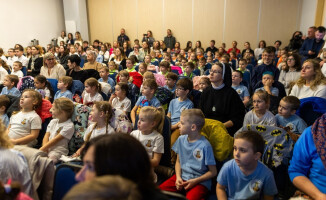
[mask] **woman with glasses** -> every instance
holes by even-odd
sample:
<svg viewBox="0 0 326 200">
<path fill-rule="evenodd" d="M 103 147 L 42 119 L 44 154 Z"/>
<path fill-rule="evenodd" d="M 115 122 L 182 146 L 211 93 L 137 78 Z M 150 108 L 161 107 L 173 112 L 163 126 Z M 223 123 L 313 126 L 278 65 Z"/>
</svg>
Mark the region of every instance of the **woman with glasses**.
<svg viewBox="0 0 326 200">
<path fill-rule="evenodd" d="M 214 119 L 222 122 L 227 129 L 228 132 L 232 137 L 236 131 L 242 127 L 243 120 L 245 115 L 245 107 L 236 91 L 231 87 L 232 83 L 231 70 L 229 64 L 215 63 L 212 67 L 210 71 L 209 78 L 211 82 L 211 86 L 207 87 L 201 94 L 199 107 L 204 113 L 206 118 Z"/>
<path fill-rule="evenodd" d="M 281 70 L 279 80 L 284 86 L 286 90 L 286 93 L 289 94 L 289 91 L 295 83 L 300 77 L 301 65 L 301 59 L 299 55 L 297 54 L 293 54 L 289 56 L 285 64 L 285 68 Z"/>
<path fill-rule="evenodd" d="M 63 66 L 57 62 L 54 56 L 51 52 L 49 52 L 45 54 L 43 58 L 43 66 L 41 67 L 40 74 L 41 75 L 45 76 L 46 78 L 57 79 L 58 81 L 59 77 L 67 75 L 66 74 L 66 72 Z"/>
</svg>

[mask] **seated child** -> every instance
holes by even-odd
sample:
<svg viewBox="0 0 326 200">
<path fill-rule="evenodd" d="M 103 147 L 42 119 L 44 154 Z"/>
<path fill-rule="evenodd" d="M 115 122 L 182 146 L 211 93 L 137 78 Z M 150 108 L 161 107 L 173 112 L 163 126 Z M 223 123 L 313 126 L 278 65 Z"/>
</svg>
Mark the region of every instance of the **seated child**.
<svg viewBox="0 0 326 200">
<path fill-rule="evenodd" d="M 166 76 L 168 72 L 172 71 L 171 70 L 171 67 L 169 63 L 170 62 L 165 61 L 161 61 L 163 62 L 160 62 L 159 67 L 160 72 L 157 73 L 164 75 L 165 76 Z"/>
<path fill-rule="evenodd" d="M 100 95 L 101 89 L 101 87 L 98 81 L 94 78 L 90 78 L 85 81 L 85 89 L 82 95 L 83 100 L 83 104 L 91 107 L 94 103 L 95 102 L 99 101 L 103 101 L 103 98 L 101 94 Z"/>
<path fill-rule="evenodd" d="M 152 58 L 151 60 L 151 55 L 147 55 L 146 54 L 144 61 L 145 65 L 146 64 L 148 68 L 148 70 L 153 71 L 158 71 L 158 62 L 154 64 L 157 64 L 155 65 L 151 63 Z M 151 54 L 154 52 L 152 50 Z"/>
<path fill-rule="evenodd" d="M 71 87 L 73 80 L 71 77 L 67 76 L 63 76 L 59 78 L 57 86 L 58 90 L 55 95 L 54 98 L 54 100 L 62 97 L 65 97 L 71 100 L 73 100 L 73 95 L 71 91 L 67 89 Z"/>
<path fill-rule="evenodd" d="M 7 114 L 6 113 L 7 108 L 10 106 L 10 101 L 8 97 L 4 95 L 0 95 L 0 118 L 2 121 L 2 122 L 6 127 L 7 128 L 9 124 L 9 119 Z"/>
<path fill-rule="evenodd" d="M 182 58 L 181 61 L 181 66 L 180 66 L 182 70 L 182 73 L 184 73 L 184 70 L 188 61 L 187 58 Z"/>
<path fill-rule="evenodd" d="M 139 94 L 139 88 L 134 84 L 130 82 L 129 81 L 130 77 L 129 73 L 125 70 L 123 70 L 119 72 L 119 82 L 126 83 L 127 83 L 129 88 L 127 97 L 131 100 L 131 106 L 133 106 L 136 102 L 138 98 Z"/>
<path fill-rule="evenodd" d="M 99 74 L 101 78 L 97 80 L 100 82 L 104 82 L 110 84 L 110 85 L 112 89 L 115 85 L 115 81 L 110 77 L 109 78 L 110 73 L 110 69 L 108 67 L 104 67 L 104 66 L 100 68 L 99 73 Z"/>
<path fill-rule="evenodd" d="M 194 66 L 193 62 L 189 62 L 185 65 L 184 72 L 181 76 L 187 77 L 188 78 L 192 80 L 192 79 L 195 75 L 194 76 L 193 72 L 195 68 L 195 64 Z"/>
<path fill-rule="evenodd" d="M 113 115 L 112 106 L 106 101 L 98 101 L 94 103 L 92 107 L 92 111 L 90 113 L 90 117 L 91 123 L 87 128 L 85 132 L 84 138 L 84 143 L 72 156 L 72 157 L 76 157 L 80 156 L 84 148 L 86 143 L 90 141 L 92 139 L 101 135 L 107 134 L 111 134 L 115 133 L 115 132 L 114 128 L 110 126 L 110 121 Z"/>
<path fill-rule="evenodd" d="M 147 64 L 145 63 L 140 63 L 139 66 L 138 70 L 141 75 L 143 76 L 146 71 L 147 73 Z"/>
<path fill-rule="evenodd" d="M 109 75 L 113 80 L 113 76 L 114 77 L 118 74 L 119 70 L 118 72 L 118 67 L 117 63 L 116 65 L 114 61 L 110 61 L 108 64 L 109 68 Z"/>
<path fill-rule="evenodd" d="M 165 113 L 164 109 L 162 107 L 156 108 L 151 106 L 147 106 L 140 109 L 139 118 L 137 124 L 137 130 L 131 131 L 130 135 L 134 137 L 142 143 L 146 150 L 149 156 L 155 179 L 154 182 L 158 181 L 157 180 L 157 176 L 154 172 L 154 167 L 157 167 L 159 164 L 162 156 L 164 152 L 164 140 L 162 135 Z"/>
<path fill-rule="evenodd" d="M 161 105 L 159 101 L 154 95 L 158 87 L 158 86 L 155 80 L 151 79 L 150 79 L 143 81 L 142 89 L 141 91 L 143 96 L 139 97 L 136 103 L 131 112 L 131 119 L 133 124 L 135 124 L 136 116 L 137 115 L 138 115 L 141 108 L 145 106 L 149 106 L 158 107 Z"/>
<path fill-rule="evenodd" d="M 115 93 L 110 96 L 109 102 L 112 106 L 114 108 L 122 110 L 127 114 L 128 113 L 131 111 L 131 102 L 127 97 L 129 88 L 127 83 L 119 82 L 115 87 Z"/>
<path fill-rule="evenodd" d="M 244 131 L 235 135 L 234 144 L 233 159 L 225 163 L 219 173 L 217 179 L 216 193 L 219 200 L 236 199 L 274 199 L 273 197 L 278 193 L 273 174 L 271 170 L 262 163 L 259 160 L 264 152 L 265 141 L 259 133 L 252 131 Z"/>
<path fill-rule="evenodd" d="M 126 68 L 127 66 L 126 71 L 129 72 L 136 72 L 135 66 L 136 68 L 135 64 L 136 64 L 135 60 L 131 58 L 127 58 L 126 61 Z"/>
<path fill-rule="evenodd" d="M 205 72 L 207 68 L 206 65 L 206 61 L 205 57 L 201 57 L 199 60 L 198 68 L 200 71 L 200 75 L 204 75 L 204 71 Z"/>
<path fill-rule="evenodd" d="M 245 108 L 248 104 L 250 99 L 250 95 L 246 86 L 240 84 L 242 81 L 243 75 L 241 71 L 236 70 L 232 72 L 232 87 L 238 94 L 242 101 L 245 106 Z"/>
<path fill-rule="evenodd" d="M 307 123 L 306 125 L 305 121 L 295 114 L 297 109 L 300 107 L 300 101 L 297 97 L 293 96 L 286 96 L 281 99 L 280 104 L 278 108 L 278 114 L 275 116 L 277 125 L 281 127 L 289 127 L 291 132 L 295 133 L 296 134 L 301 135 L 303 131 L 307 128 Z"/>
<path fill-rule="evenodd" d="M 19 79 L 20 78 L 24 77 L 24 75 L 22 71 L 21 72 L 22 67 L 23 67 L 21 62 L 19 61 L 15 61 L 13 64 L 12 68 L 11 75 L 17 75 Z"/>
<path fill-rule="evenodd" d="M 211 56 L 207 56 L 206 63 L 209 64 L 213 65 L 213 57 Z"/>
<path fill-rule="evenodd" d="M 183 78 L 178 81 L 176 85 L 176 94 L 177 98 L 174 99 L 170 102 L 168 111 L 167 115 L 171 120 L 171 129 L 172 131 L 178 129 L 180 122 L 180 117 L 183 110 L 190 109 L 194 107 L 193 103 L 187 96 L 189 93 L 193 88 L 193 84 L 191 80 L 187 78 Z"/>
<path fill-rule="evenodd" d="M 204 76 L 200 78 L 199 83 L 199 91 L 202 92 L 209 86 L 211 85 L 211 83 L 209 77 Z"/>
<path fill-rule="evenodd" d="M 186 192 L 186 199 L 205 199 L 206 195 L 208 194 L 211 187 L 211 178 L 217 175 L 216 164 L 211 144 L 207 140 L 200 132 L 205 123 L 205 117 L 201 110 L 197 109 L 188 109 L 190 110 L 185 110 L 181 113 L 180 124 L 180 136 L 172 148 L 177 154 L 177 160 L 175 166 L 176 174 L 160 185 L 160 189 L 175 192 Z"/>
<path fill-rule="evenodd" d="M 6 75 L 4 79 L 3 84 L 5 86 L 2 90 L 0 94 L 1 95 L 10 95 L 18 97 L 22 96 L 20 92 L 16 87 L 18 83 L 19 79 L 17 75 L 15 75 L 9 74 L 11 75 Z"/>
<path fill-rule="evenodd" d="M 276 120 L 274 115 L 268 110 L 270 102 L 270 98 L 266 91 L 260 90 L 259 90 L 254 93 L 253 97 L 253 109 L 247 113 L 246 114 L 243 122 L 243 126 L 245 126 L 248 124 L 259 124 L 263 125 L 276 126 Z"/>
<path fill-rule="evenodd" d="M 8 130 L 8 136 L 10 137 L 11 141 L 14 145 L 27 145 L 31 147 L 35 145 L 37 142 L 36 140 L 38 136 L 41 129 L 42 122 L 40 117 L 35 110 L 41 106 L 42 102 L 42 97 L 40 93 L 32 89 L 25 89 L 21 96 L 20 103 L 21 110 L 17 113 L 12 115 L 10 119 Z"/>
<path fill-rule="evenodd" d="M 192 52 L 190 55 L 189 60 L 188 58 L 188 62 L 190 62 L 194 64 L 194 66 L 197 66 L 197 60 L 198 62 L 195 52 Z"/>
<path fill-rule="evenodd" d="M 167 74 L 164 88 L 166 88 L 172 92 L 173 94 L 175 91 L 176 87 L 176 83 L 178 79 L 178 78 L 177 74 L 176 74 L 172 72 L 168 72 L 168 74 Z"/>
<path fill-rule="evenodd" d="M 62 98 L 55 99 L 52 108 L 49 110 L 52 114 L 52 119 L 48 125 L 46 132 L 43 139 L 42 146 L 40 150 L 48 153 L 48 157 L 53 160 L 55 165 L 59 160 L 62 155 L 68 155 L 69 151 L 68 148 L 68 144 L 70 140 L 74 133 L 74 125 L 71 119 L 74 110 L 74 106 L 73 102 L 69 99 L 65 97 L 60 97 Z"/>
<path fill-rule="evenodd" d="M 35 90 L 39 92 L 41 92 L 40 93 L 44 99 L 51 101 L 52 100 L 54 96 L 54 92 L 50 83 L 46 78 L 46 77 L 42 75 L 38 75 L 34 78 L 34 82 Z"/>
<path fill-rule="evenodd" d="M 279 92 L 278 88 L 272 86 L 272 85 L 274 82 L 274 76 L 273 72 L 269 71 L 265 71 L 267 72 L 264 72 L 262 78 L 262 82 L 264 86 L 260 88 L 258 88 L 254 91 L 262 90 L 266 91 L 269 95 L 278 96 Z"/>
<path fill-rule="evenodd" d="M 243 80 L 244 80 L 249 84 L 251 83 L 250 79 L 251 75 L 249 70 L 247 69 L 248 63 L 246 59 L 240 59 L 239 62 L 239 68 L 237 70 L 241 71 L 243 74 Z"/>
</svg>

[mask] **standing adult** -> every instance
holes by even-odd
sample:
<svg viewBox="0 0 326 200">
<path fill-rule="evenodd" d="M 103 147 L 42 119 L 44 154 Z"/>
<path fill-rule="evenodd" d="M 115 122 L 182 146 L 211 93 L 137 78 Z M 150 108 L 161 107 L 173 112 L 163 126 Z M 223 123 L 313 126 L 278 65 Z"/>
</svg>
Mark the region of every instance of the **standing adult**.
<svg viewBox="0 0 326 200">
<path fill-rule="evenodd" d="M 252 54 L 253 56 L 254 54 L 254 52 L 251 48 L 251 46 L 249 42 L 248 41 L 244 43 L 244 50 L 243 48 L 241 55 L 242 53 L 242 57 L 244 57 L 245 52 L 248 52 Z"/>
<path fill-rule="evenodd" d="M 151 47 L 153 46 L 153 42 L 156 40 L 154 38 L 151 30 L 148 30 L 146 35 L 145 33 L 144 36 L 142 40 L 142 42 L 147 42 L 150 48 Z"/>
<path fill-rule="evenodd" d="M 227 52 L 229 55 L 231 51 L 233 51 L 237 53 L 235 54 L 239 54 L 240 52 L 240 51 L 237 47 L 237 41 L 233 41 L 232 44 L 232 48 L 229 48 Z"/>
<path fill-rule="evenodd" d="M 62 42 L 63 41 L 65 45 L 67 43 L 68 37 L 66 35 L 66 31 L 62 30 L 64 31 L 61 31 L 61 35 L 59 36 L 57 41 L 57 45 L 60 46 L 60 42 Z"/>
<path fill-rule="evenodd" d="M 302 46 L 299 51 L 301 55 L 302 55 L 304 60 L 316 58 L 324 44 L 324 40 L 323 39 L 325 35 L 325 27 L 321 26 L 320 25 L 317 29 L 317 30 L 315 33 L 315 38 L 307 38 L 304 42 Z"/>
<path fill-rule="evenodd" d="M 167 31 L 167 35 L 168 36 L 164 37 L 164 42 L 167 48 L 173 49 L 175 45 L 176 41 L 175 37 L 171 35 L 173 34 L 172 33 L 171 29 L 168 29 Z"/>
<path fill-rule="evenodd" d="M 218 50 L 215 46 L 215 40 L 211 40 L 210 42 L 210 46 L 206 48 L 205 54 L 206 53 L 209 51 L 213 54 L 211 55 L 215 55 L 215 52 L 219 51 Z"/>
<path fill-rule="evenodd" d="M 120 34 L 117 38 L 118 44 L 119 42 L 120 47 L 122 47 L 124 42 L 126 41 L 126 42 L 130 43 L 130 40 L 128 36 L 126 35 L 125 34 L 125 30 L 126 29 L 122 28 L 121 27 Z"/>
<path fill-rule="evenodd" d="M 43 66 L 41 67 L 40 74 L 41 75 L 45 76 L 46 78 L 57 79 L 58 81 L 59 77 L 65 76 L 66 72 L 63 66 L 57 62 L 54 56 L 51 52 L 49 52 L 45 54 L 43 60 Z"/>
</svg>

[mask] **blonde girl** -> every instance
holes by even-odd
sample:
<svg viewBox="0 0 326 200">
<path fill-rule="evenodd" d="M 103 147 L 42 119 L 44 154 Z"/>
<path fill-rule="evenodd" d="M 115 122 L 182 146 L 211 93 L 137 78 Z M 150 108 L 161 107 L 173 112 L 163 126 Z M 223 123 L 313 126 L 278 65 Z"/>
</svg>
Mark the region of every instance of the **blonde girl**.
<svg viewBox="0 0 326 200">
<path fill-rule="evenodd" d="M 110 76 L 112 74 L 117 74 L 119 72 L 118 69 L 118 65 L 116 65 L 114 61 L 110 61 L 108 64 L 109 68 L 110 73 L 109 71 Z"/>
<path fill-rule="evenodd" d="M 132 137 L 133 136 L 141 142 L 147 151 L 150 158 L 152 167 L 155 167 L 159 165 L 162 156 L 164 152 L 164 140 L 162 134 L 164 122 L 165 112 L 162 107 L 158 107 L 158 108 L 150 106 L 146 106 L 140 109 L 138 123 L 137 121 L 138 130 L 131 132 Z"/>
<path fill-rule="evenodd" d="M 84 142 L 85 142 L 77 151 L 73 156 L 74 157 L 80 156 L 80 154 L 82 151 L 85 145 L 85 143 L 89 141 L 89 140 L 101 135 L 107 134 L 111 134 L 115 132 L 115 130 L 111 127 L 110 122 L 111 119 L 113 115 L 112 107 L 110 103 L 105 101 L 97 101 L 99 102 L 95 102 L 90 113 L 91 122 L 92 122 L 85 132 L 84 138 Z"/>
<path fill-rule="evenodd" d="M 103 98 L 101 94 L 100 95 L 101 90 L 101 86 L 99 82 L 94 78 L 90 78 L 85 81 L 85 89 L 82 95 L 83 100 L 83 104 L 88 106 L 92 106 L 94 103 L 95 102 L 99 101 L 103 101 Z"/>
<path fill-rule="evenodd" d="M 249 124 L 258 124 L 265 125 L 276 126 L 276 120 L 274 115 L 269 111 L 270 99 L 269 94 L 265 91 L 261 90 L 257 90 L 254 94 L 252 98 L 253 100 L 253 109 L 246 114 L 244 119 L 243 126 L 245 126 Z"/>
<path fill-rule="evenodd" d="M 62 97 L 55 100 L 51 109 L 50 110 L 53 119 L 50 122 L 47 128 L 43 141 L 42 146 L 40 150 L 48 153 L 48 157 L 53 160 L 56 164 L 62 155 L 67 155 L 69 151 L 68 146 L 69 141 L 74 133 L 74 125 L 71 119 L 72 113 L 73 115 L 74 106 L 73 102 L 69 99 L 65 97 Z"/>
<path fill-rule="evenodd" d="M 139 69 L 138 70 L 141 75 L 144 75 L 145 72 L 147 72 L 147 67 L 149 66 L 145 63 L 140 63 L 139 65 Z"/>
<path fill-rule="evenodd" d="M 81 45 L 82 45 L 83 42 L 80 32 L 77 31 L 75 34 L 75 37 L 74 44 L 78 44 L 77 43 Z"/>
<path fill-rule="evenodd" d="M 125 114 L 128 114 L 131 110 L 131 103 L 130 99 L 127 98 L 129 87 L 127 83 L 120 82 L 115 86 L 115 90 L 114 94 L 112 94 L 109 100 L 109 102 L 112 106 L 114 108 L 119 109 L 125 112 Z"/>
<path fill-rule="evenodd" d="M 40 116 L 34 111 L 41 106 L 42 102 L 42 97 L 40 93 L 32 89 L 26 89 L 21 96 L 20 101 L 20 105 L 21 109 L 18 113 L 11 116 L 8 128 L 8 134 L 10 138 L 12 143 L 16 145 L 25 145 L 32 146 L 36 144 L 36 140 L 39 134 L 41 127 L 42 122 Z"/>
</svg>

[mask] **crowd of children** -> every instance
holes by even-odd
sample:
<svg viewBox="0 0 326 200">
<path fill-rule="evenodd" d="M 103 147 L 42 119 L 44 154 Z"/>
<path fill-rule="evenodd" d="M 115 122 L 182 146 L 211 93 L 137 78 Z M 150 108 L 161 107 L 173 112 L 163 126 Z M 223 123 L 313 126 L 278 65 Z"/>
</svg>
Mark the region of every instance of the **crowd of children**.
<svg viewBox="0 0 326 200">
<path fill-rule="evenodd" d="M 325 68 L 326 51 L 321 52 L 321 60 L 316 59 L 323 67 L 318 69 L 310 67 L 310 63 L 317 62 L 310 60 L 305 61 L 303 71 L 300 77 L 301 59 L 299 53 L 285 48 L 281 49 L 275 54 L 277 49 L 272 46 L 261 45 L 254 51 L 250 49 L 250 44 L 246 41 L 244 50 L 241 54 L 236 41 L 232 41 L 232 47 L 227 51 L 222 47 L 216 48 L 214 39 L 210 42 L 210 47 L 204 51 L 199 40 L 194 49 L 189 41 L 186 49 L 182 49 L 178 41 L 173 49 L 160 47 L 160 41 L 154 41 L 152 49 L 145 40 L 140 50 L 136 42 L 133 50 L 128 50 L 129 58 L 125 54 L 125 50 L 119 46 L 119 42 L 115 42 L 113 47 L 108 43 L 94 41 L 93 45 L 83 42 L 79 33 L 78 40 L 61 40 L 59 49 L 50 45 L 47 50 L 67 71 L 66 76 L 61 76 L 57 79 L 56 92 L 48 76 L 30 73 L 34 70 L 36 58 L 42 58 L 42 52 L 36 57 L 25 57 L 22 53 L 22 46 L 18 44 L 7 53 L 13 62 L 0 58 L 0 81 L 2 88 L 0 95 L 0 113 L 2 121 L 8 129 L 8 135 L 13 145 L 22 145 L 35 146 L 42 127 L 42 119 L 37 112 L 46 101 L 52 103 L 51 113 L 52 119 L 47 126 L 40 150 L 47 153 L 54 163 L 60 162 L 60 156 L 72 153 L 74 158 L 80 156 L 86 143 L 97 136 L 114 133 L 117 129 L 111 123 L 115 110 L 121 110 L 124 115 L 129 117 L 133 125 L 138 128 L 129 133 L 142 143 L 148 153 L 153 169 L 158 166 L 164 151 L 164 139 L 162 134 L 165 117 L 170 118 L 172 163 L 175 163 L 175 175 L 160 185 L 160 189 L 175 192 L 185 192 L 187 199 L 204 199 L 211 189 L 211 179 L 217 176 L 216 190 L 218 199 L 271 199 L 278 193 L 272 171 L 260 161 L 264 151 L 265 142 L 259 133 L 252 131 L 237 131 L 242 127 L 252 124 L 272 126 L 284 128 L 299 137 L 308 126 L 296 113 L 300 106 L 300 97 L 291 95 L 292 88 L 308 87 L 311 96 L 326 98 L 326 79 L 322 72 Z M 223 167 L 218 171 L 211 144 L 200 132 L 205 123 L 205 117 L 221 121 L 224 127 L 234 139 L 233 159 L 224 161 Z M 74 123 L 71 119 L 76 103 L 83 104 L 91 108 L 88 125 L 83 138 L 85 143 L 75 152 L 69 152 L 68 144 L 74 133 Z M 7 111 L 11 103 L 11 95 L 19 99 L 20 110 L 11 114 L 9 119 Z M 31 88 L 22 90 L 26 74 L 34 81 Z M 60 48 L 78 50 L 65 58 L 61 58 Z M 82 85 L 83 91 L 75 93 L 76 81 Z M 16 50 L 16 58 L 12 58 L 10 51 Z M 41 46 L 33 46 L 28 49 L 39 50 Z M 318 93 L 310 92 L 318 86 Z M 310 79 L 315 76 L 318 82 Z M 302 87 L 304 78 L 307 84 Z M 45 59 L 43 65 L 49 61 Z"/>
</svg>

